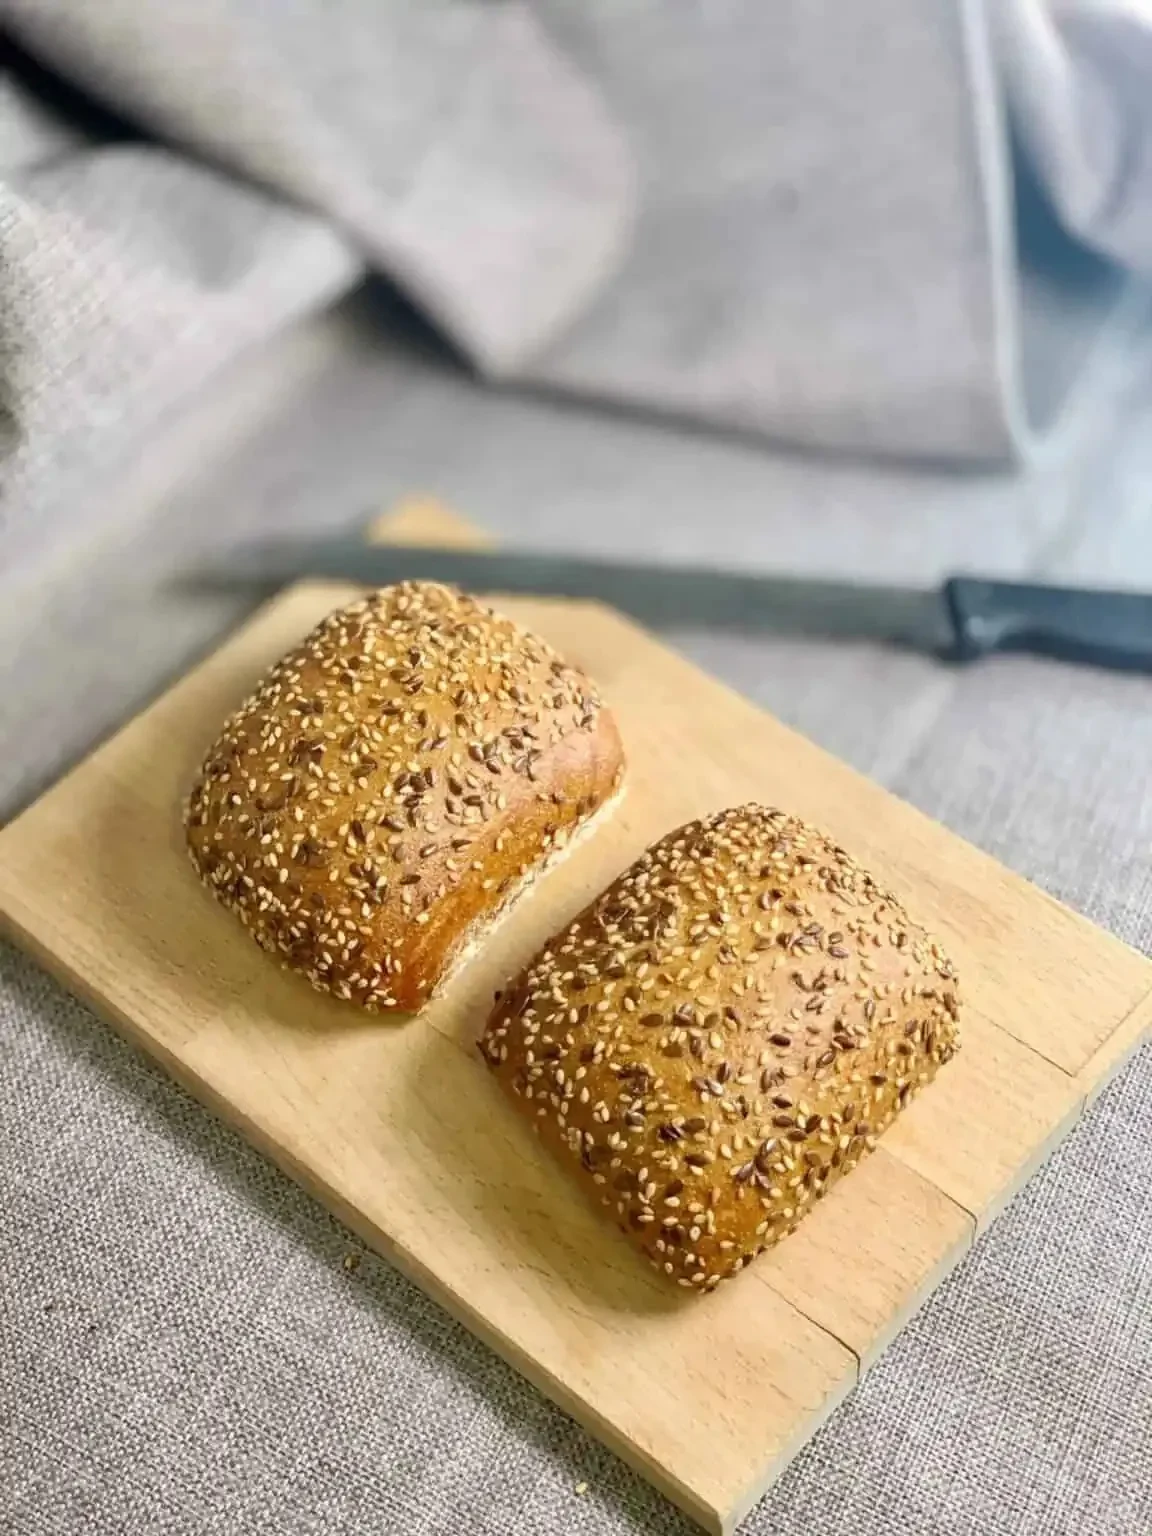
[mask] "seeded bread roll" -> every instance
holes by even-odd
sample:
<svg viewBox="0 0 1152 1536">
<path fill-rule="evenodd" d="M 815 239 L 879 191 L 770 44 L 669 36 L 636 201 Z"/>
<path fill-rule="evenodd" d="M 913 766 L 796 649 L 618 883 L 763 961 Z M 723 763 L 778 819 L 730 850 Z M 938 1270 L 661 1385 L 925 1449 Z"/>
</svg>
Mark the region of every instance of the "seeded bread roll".
<svg viewBox="0 0 1152 1536">
<path fill-rule="evenodd" d="M 909 920 L 903 908 L 819 831 L 779 811 L 748 805 L 684 826 L 654 845 L 542 951 L 500 999 L 480 1043 L 484 1058 L 541 1135 L 594 1191 L 653 1263 L 682 1286 L 708 1291 L 791 1231 L 818 1198 L 876 1144 L 876 1137 L 956 1049 L 958 1006 L 954 970 L 935 942 Z"/>
<path fill-rule="evenodd" d="M 245 923 L 257 942 L 321 989 L 373 1009 L 416 1009 L 427 1000 L 477 932 L 613 793 L 622 779 L 622 749 L 615 724 L 588 678 L 562 661 L 546 644 L 471 597 L 435 583 L 406 583 L 377 592 L 329 616 L 273 670 L 232 718 L 209 753 L 188 801 L 185 827 L 193 862 L 211 891 Z"/>
</svg>

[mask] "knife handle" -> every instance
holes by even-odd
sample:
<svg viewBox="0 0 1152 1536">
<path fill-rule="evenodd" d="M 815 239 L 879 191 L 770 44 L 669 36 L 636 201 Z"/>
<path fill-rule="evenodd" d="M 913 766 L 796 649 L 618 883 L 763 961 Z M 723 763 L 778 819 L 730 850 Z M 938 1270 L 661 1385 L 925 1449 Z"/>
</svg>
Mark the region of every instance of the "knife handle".
<svg viewBox="0 0 1152 1536">
<path fill-rule="evenodd" d="M 1141 593 L 1077 589 L 956 577 L 946 582 L 943 591 L 953 623 L 955 642 L 953 659 L 966 662 L 997 651 L 1024 651 L 1068 661 L 1089 663 L 1114 669 L 1152 672 L 1152 597 Z"/>
</svg>

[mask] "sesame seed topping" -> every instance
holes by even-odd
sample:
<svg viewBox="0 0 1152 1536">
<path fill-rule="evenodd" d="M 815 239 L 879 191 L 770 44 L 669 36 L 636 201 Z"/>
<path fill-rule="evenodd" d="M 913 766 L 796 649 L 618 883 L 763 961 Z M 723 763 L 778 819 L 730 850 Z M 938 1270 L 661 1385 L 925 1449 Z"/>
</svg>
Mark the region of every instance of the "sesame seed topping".
<svg viewBox="0 0 1152 1536">
<path fill-rule="evenodd" d="M 432 583 L 405 583 L 370 594 L 329 616 L 274 667 L 229 721 L 202 765 L 184 814 L 190 853 L 203 881 L 244 923 L 259 944 L 322 989 L 371 1009 L 418 1006 L 434 990 L 471 925 L 493 918 L 514 891 L 562 848 L 574 826 L 596 812 L 619 782 L 620 758 L 615 732 L 590 681 L 535 638 L 473 598 Z M 537 792 L 513 763 L 530 740 L 539 778 L 547 782 L 555 748 L 575 737 L 587 744 L 575 761 L 566 745 L 565 781 L 581 785 L 578 797 L 560 795 L 549 828 L 532 843 L 511 835 Z M 602 737 L 586 734 L 600 721 Z"/>
<path fill-rule="evenodd" d="M 536 1127 L 595 1180 L 604 1154 L 626 1181 L 612 1191 L 613 1210 L 650 1259 L 679 1282 L 706 1291 L 788 1233 L 834 1179 L 857 1164 L 898 1110 L 955 1050 L 956 998 L 952 968 L 932 942 L 848 855 L 815 829 L 778 811 L 748 805 L 680 828 L 653 846 L 541 952 L 495 1008 L 484 1036 L 484 1056 L 516 1094 L 515 1081 L 540 1033 L 563 1042 L 561 1067 L 584 1072 L 585 1098 L 547 1106 Z M 574 1148 L 565 1138 L 575 1123 L 582 1138 Z M 653 1202 L 672 1210 L 654 1217 Z"/>
</svg>

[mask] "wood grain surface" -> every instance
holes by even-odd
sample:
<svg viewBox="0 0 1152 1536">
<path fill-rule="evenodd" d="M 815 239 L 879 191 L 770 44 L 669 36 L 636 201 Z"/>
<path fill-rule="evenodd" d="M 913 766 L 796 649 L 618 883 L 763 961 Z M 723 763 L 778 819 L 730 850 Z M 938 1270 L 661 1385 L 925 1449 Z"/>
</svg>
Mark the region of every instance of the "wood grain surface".
<svg viewBox="0 0 1152 1536">
<path fill-rule="evenodd" d="M 312 582 L 292 588 L 0 834 L 0 918 L 26 948 L 544 1390 L 711 1530 L 728 1532 L 1061 1136 L 1150 1027 L 1152 964 L 716 683 L 620 616 L 592 604 L 517 599 L 500 604 L 593 674 L 619 717 L 629 761 L 628 792 L 613 816 L 530 891 L 442 995 L 419 1015 L 396 1022 L 359 1014 L 278 970 L 198 884 L 184 851 L 179 806 L 198 760 L 224 717 L 268 666 L 349 590 Z M 473 1046 L 496 987 L 651 841 L 681 821 L 751 798 L 778 805 L 823 825 L 939 933 L 959 969 L 966 1001 L 962 1050 L 884 1138 L 877 1153 L 844 1181 L 788 1241 L 708 1298 L 671 1291 L 546 1157 L 492 1084 Z M 388 522 L 387 536 L 450 543 L 481 538 L 442 509 L 419 502 Z"/>
</svg>

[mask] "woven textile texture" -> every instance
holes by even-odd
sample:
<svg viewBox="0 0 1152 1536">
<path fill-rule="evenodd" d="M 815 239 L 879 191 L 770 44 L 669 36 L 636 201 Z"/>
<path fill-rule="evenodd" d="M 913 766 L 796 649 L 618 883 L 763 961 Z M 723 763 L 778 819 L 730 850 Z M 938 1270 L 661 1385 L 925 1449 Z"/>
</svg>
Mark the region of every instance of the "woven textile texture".
<svg viewBox="0 0 1152 1536">
<path fill-rule="evenodd" d="M 646 1536 L 689 1531 L 681 1516 L 371 1254 L 345 1269 L 357 1246 L 334 1222 L 21 956 L 6 950 L 0 963 L 0 1531 L 6 1536 L 457 1536 Z M 76 753 L 239 615 L 173 594 L 164 562 L 187 568 L 190 545 L 349 512 L 388 485 L 440 483 L 504 537 L 642 549 L 666 535 L 681 555 L 704 557 L 715 540 L 749 564 L 771 552 L 798 568 L 879 561 L 859 511 L 886 517 L 888 559 L 910 580 L 950 563 L 1108 578 L 1149 572 L 1147 399 L 1127 438 L 1112 441 L 1100 498 L 1069 511 L 1066 483 L 1001 489 L 809 464 L 488 395 L 419 361 L 400 368 L 390 342 L 373 352 L 361 332 L 220 465 L 207 464 L 132 533 L 130 570 L 113 548 L 58 576 L 37 613 L 0 604 L 0 638 L 20 665 L 4 695 L 5 796 L 27 795 L 37 771 L 56 772 L 62 739 Z M 748 1536 L 1147 1536 L 1152 1529 L 1152 1051 L 1142 1053 L 748 1519 Z M 869 647 L 674 636 L 706 666 L 1130 942 L 1152 951 L 1152 810 L 1142 768 L 1152 755 L 1152 682 L 1005 658 L 962 674 Z"/>
<path fill-rule="evenodd" d="M 306 312 L 320 311 L 368 269 L 392 281 L 482 374 L 810 447 L 984 463 L 1026 457 L 1061 429 L 1093 387 L 1101 354 L 1131 341 L 1126 317 L 1152 264 L 1147 202 L 1152 131 L 1141 74 L 1150 32 L 1136 5 L 1060 4 L 1068 24 L 1047 29 L 1040 0 L 1000 0 L 993 30 L 984 0 L 874 0 L 852 7 L 835 0 L 727 0 L 672 6 L 648 0 L 163 0 L 0 0 L 0 22 L 19 46 L 0 57 L 0 559 L 24 558 L 59 536 L 76 493 L 119 465 L 218 368 Z M 1027 146 L 1032 175 L 1014 164 L 1013 142 Z M 1087 243 L 1071 244 L 1051 208 Z"/>
</svg>

